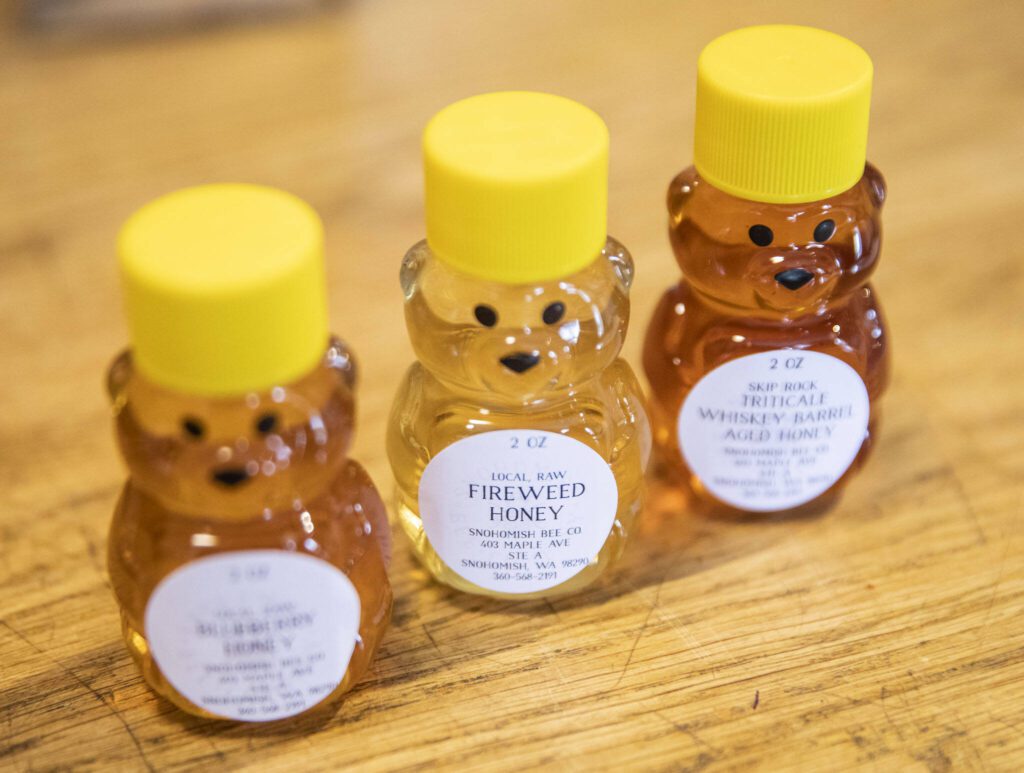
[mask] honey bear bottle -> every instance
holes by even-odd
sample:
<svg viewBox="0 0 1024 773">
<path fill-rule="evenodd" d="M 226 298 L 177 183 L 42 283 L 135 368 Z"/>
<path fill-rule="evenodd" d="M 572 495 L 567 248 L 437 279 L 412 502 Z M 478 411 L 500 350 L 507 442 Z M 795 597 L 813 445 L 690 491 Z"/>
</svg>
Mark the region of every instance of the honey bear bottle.
<svg viewBox="0 0 1024 773">
<path fill-rule="evenodd" d="M 322 226 L 314 210 L 288 193 L 251 185 L 210 185 L 177 191 L 148 204 L 128 220 L 119 237 L 119 253 L 131 347 L 115 361 L 108 376 L 119 444 L 130 473 L 114 515 L 109 537 L 108 570 L 120 608 L 126 645 L 152 689 L 187 712 L 205 717 L 256 722 L 279 720 L 310 710 L 348 690 L 365 672 L 389 620 L 392 596 L 384 565 L 389 547 L 385 508 L 364 469 L 346 456 L 353 430 L 354 364 L 347 348 L 327 332 Z"/>
<path fill-rule="evenodd" d="M 878 425 L 878 400 L 888 381 L 887 338 L 879 305 L 869 281 L 879 257 L 885 184 L 879 172 L 865 160 L 872 68 L 868 55 L 852 42 L 826 31 L 794 26 L 761 26 L 736 30 L 712 41 L 699 56 L 694 165 L 674 178 L 668 190 L 669 233 L 684 278 L 663 296 L 649 325 L 643 361 L 652 391 L 651 407 L 659 466 L 673 473 L 712 509 L 763 513 L 827 505 L 865 456 Z"/>
<path fill-rule="evenodd" d="M 407 325 L 418 360 L 408 371 L 393 403 L 387 451 L 395 475 L 397 516 L 425 567 L 440 581 L 461 590 L 494 597 L 525 598 L 570 593 L 593 581 L 620 555 L 641 506 L 650 435 L 638 381 L 619 353 L 627 327 L 633 263 L 626 249 L 606 235 L 608 132 L 594 112 L 565 98 L 527 91 L 478 95 L 446 107 L 429 122 L 423 138 L 427 238 L 407 252 L 401 270 Z"/>
</svg>

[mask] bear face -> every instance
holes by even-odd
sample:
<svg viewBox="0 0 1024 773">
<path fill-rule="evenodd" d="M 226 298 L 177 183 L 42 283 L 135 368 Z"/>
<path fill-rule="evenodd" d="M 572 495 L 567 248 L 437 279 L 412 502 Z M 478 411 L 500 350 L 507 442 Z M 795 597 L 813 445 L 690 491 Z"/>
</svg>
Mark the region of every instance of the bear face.
<svg viewBox="0 0 1024 773">
<path fill-rule="evenodd" d="M 615 360 L 622 346 L 629 315 L 628 291 L 633 277 L 632 260 L 624 247 L 610 239 L 598 257 L 583 269 L 562 279 L 523 285 L 509 285 L 477 278 L 456 270 L 435 256 L 424 241 L 411 248 L 403 263 L 401 278 L 406 300 L 406 319 L 413 347 L 421 364 L 441 382 L 467 390 L 487 393 L 490 400 L 518 406 L 563 393 L 600 373 Z"/>
<path fill-rule="evenodd" d="M 332 342 L 323 361 L 307 376 L 291 384 L 238 397 L 214 398 L 185 395 L 158 386 L 136 373 L 128 351 L 112 365 L 107 383 L 115 409 L 117 437 L 134 485 L 159 501 L 166 509 L 184 514 L 247 517 L 292 506 L 327 488 L 345 456 L 353 433 L 353 394 L 354 364 L 341 342 Z"/>
<path fill-rule="evenodd" d="M 852 188 L 832 198 L 807 204 L 770 204 L 744 200 L 718 190 L 702 179 L 692 167 L 679 175 L 669 188 L 670 237 L 678 262 L 689 284 L 701 294 L 720 302 L 759 315 L 796 315 L 815 312 L 833 299 L 845 296 L 866 282 L 876 267 L 881 241 L 880 213 L 885 196 L 885 183 L 880 173 L 869 164 L 861 180 Z"/>
</svg>

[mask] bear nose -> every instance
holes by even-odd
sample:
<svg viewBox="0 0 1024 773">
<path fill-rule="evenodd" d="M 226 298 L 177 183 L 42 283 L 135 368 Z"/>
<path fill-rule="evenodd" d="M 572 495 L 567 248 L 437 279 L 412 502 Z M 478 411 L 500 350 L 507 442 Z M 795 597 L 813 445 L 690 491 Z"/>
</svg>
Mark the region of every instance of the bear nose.
<svg viewBox="0 0 1024 773">
<path fill-rule="evenodd" d="M 501 364 L 507 368 L 517 373 L 523 373 L 538 364 L 540 359 L 538 355 L 522 352 L 517 352 L 500 359 Z"/>
<path fill-rule="evenodd" d="M 248 480 L 250 476 L 248 472 L 243 468 L 229 468 L 216 471 L 212 475 L 213 479 L 220 484 L 230 487 L 236 486 Z"/>
<path fill-rule="evenodd" d="M 795 268 L 783 271 L 774 275 L 774 279 L 780 284 L 790 290 L 794 291 L 802 287 L 812 280 L 814 275 L 805 269 Z"/>
</svg>

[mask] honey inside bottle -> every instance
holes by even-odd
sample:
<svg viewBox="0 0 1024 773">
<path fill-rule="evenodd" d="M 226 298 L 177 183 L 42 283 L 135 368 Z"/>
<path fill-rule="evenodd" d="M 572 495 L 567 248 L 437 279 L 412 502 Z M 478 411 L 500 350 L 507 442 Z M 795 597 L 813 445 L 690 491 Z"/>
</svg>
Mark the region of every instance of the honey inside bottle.
<svg viewBox="0 0 1024 773">
<path fill-rule="evenodd" d="M 829 504 L 866 457 L 879 424 L 879 400 L 889 378 L 887 336 L 877 296 L 870 282 L 881 248 L 881 212 L 886 193 L 883 177 L 864 159 L 872 64 L 861 49 L 836 35 L 803 27 L 770 26 L 741 29 L 709 44 L 699 62 L 695 165 L 675 177 L 668 190 L 669 235 L 683 277 L 659 302 L 645 337 L 644 366 L 651 388 L 650 404 L 659 471 L 694 495 L 691 502 L 711 511 L 736 513 L 809 512 Z"/>
<path fill-rule="evenodd" d="M 110 527 L 108 566 L 128 648 L 152 689 L 182 709 L 202 717 L 257 722 L 281 720 L 321 707 L 350 688 L 367 670 L 389 620 L 392 597 L 385 566 L 390 547 L 385 507 L 365 471 L 347 455 L 354 427 L 355 364 L 344 343 L 327 335 L 323 307 L 321 231 L 314 213 L 287 194 L 254 186 L 205 186 L 168 195 L 145 208 L 126 225 L 120 246 L 132 348 L 115 360 L 108 377 L 119 445 L 130 472 Z M 294 314 L 296 302 L 314 310 Z"/>
<path fill-rule="evenodd" d="M 524 598 L 556 592 L 570 593 L 590 583 L 621 555 L 643 502 L 644 474 L 650 439 L 639 385 L 629 366 L 618 355 L 628 316 L 627 290 L 632 279 L 632 261 L 623 247 L 610 239 L 598 259 L 577 274 L 555 282 L 520 285 L 485 283 L 455 271 L 432 255 L 425 241 L 409 251 L 403 266 L 407 320 L 419 360 L 411 367 L 395 400 L 388 435 L 388 451 L 396 479 L 396 513 L 418 556 L 438 580 L 468 592 Z M 439 520 L 461 513 L 460 503 L 473 518 L 472 535 L 465 545 L 446 545 L 450 564 L 440 556 L 422 521 L 423 475 L 431 460 L 453 444 L 476 436 L 495 445 L 474 447 L 470 458 L 458 460 L 466 475 L 437 484 L 445 487 L 434 506 Z M 448 536 L 443 523 L 435 524 L 434 535 Z M 598 490 L 602 480 L 613 485 Z M 463 489 L 469 499 L 458 502 Z"/>
<path fill-rule="evenodd" d="M 440 581 L 465 592 L 503 598 L 520 599 L 571 593 L 596 580 L 620 555 L 641 507 L 650 436 L 640 388 L 629 366 L 619 356 L 627 325 L 633 264 L 627 250 L 605 234 L 606 130 L 598 117 L 580 105 L 549 95 L 506 93 L 472 98 L 445 109 L 429 126 L 426 135 L 428 238 L 408 251 L 401 270 L 408 330 L 418 359 L 408 371 L 394 401 L 388 435 L 388 455 L 396 478 L 396 516 L 422 563 Z M 468 154 L 462 136 L 473 136 Z"/>
</svg>

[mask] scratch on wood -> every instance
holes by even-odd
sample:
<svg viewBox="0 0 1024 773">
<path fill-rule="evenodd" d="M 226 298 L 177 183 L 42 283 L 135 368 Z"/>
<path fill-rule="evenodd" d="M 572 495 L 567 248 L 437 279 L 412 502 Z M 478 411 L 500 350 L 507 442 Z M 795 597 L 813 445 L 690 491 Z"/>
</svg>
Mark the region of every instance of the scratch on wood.
<svg viewBox="0 0 1024 773">
<path fill-rule="evenodd" d="M 685 734 L 690 737 L 694 743 L 707 749 L 715 755 L 721 754 L 721 749 L 714 747 L 702 738 L 686 724 L 680 724 L 672 720 L 660 710 L 655 710 L 655 715 L 659 717 L 674 727 L 677 731 Z"/>
<path fill-rule="evenodd" d="M 561 619 L 561 617 L 556 609 L 550 599 L 545 598 L 543 600 L 549 611 L 554 615 L 556 619 Z"/>
<path fill-rule="evenodd" d="M 880 698 L 879 703 L 889 725 L 893 728 L 901 742 L 905 741 L 903 734 L 899 727 L 892 719 L 886 705 L 886 699 L 888 695 L 887 688 L 883 685 L 880 689 Z"/>
<path fill-rule="evenodd" d="M 116 707 L 106 699 L 73 670 L 69 669 L 38 646 L 7 621 L 0 620 L 1 624 L 40 655 L 72 678 L 83 687 L 116 717 L 124 728 L 134 745 L 140 759 L 148 771 L 154 773 L 155 769 L 146 755 L 141 743 L 128 722 Z"/>
<path fill-rule="evenodd" d="M 688 643 L 695 655 L 707 664 L 714 679 L 718 679 L 718 673 L 713 658 L 709 657 L 706 649 L 688 629 L 686 625 L 678 623 L 670 613 L 666 614 L 666 610 L 660 604 L 660 597 L 663 586 L 668 576 L 669 571 L 667 569 L 662 575 L 657 588 L 651 610 L 657 612 L 660 621 L 679 633 L 680 637 Z M 639 588 L 627 579 L 625 583 L 632 591 L 639 592 Z"/>
<path fill-rule="evenodd" d="M 612 689 L 616 689 L 621 683 L 624 678 L 633 658 L 637 646 L 648 626 L 656 607 L 653 606 L 649 608 L 648 613 L 640 630 L 634 640 L 625 664 L 615 684 Z"/>
<path fill-rule="evenodd" d="M 432 645 L 435 651 L 445 660 L 445 657 L 429 630 L 425 624 L 421 624 L 421 627 L 424 633 Z"/>
<path fill-rule="evenodd" d="M 993 584 L 991 593 L 984 620 L 978 630 L 980 636 L 987 630 L 990 618 L 997 598 L 997 594 L 1002 581 L 1006 559 L 1010 549 L 1010 543 L 1007 544 L 1000 561 L 996 579 Z"/>
<path fill-rule="evenodd" d="M 972 521 L 978 537 L 978 544 L 983 545 L 988 544 L 988 539 L 979 519 L 976 511 L 971 500 L 963 486 L 962 481 L 956 472 L 956 468 L 951 465 L 949 469 L 952 482 L 958 496 L 962 503 L 967 514 Z"/>
<path fill-rule="evenodd" d="M 91 564 L 103 581 L 109 586 L 106 575 L 105 568 L 101 559 L 99 549 L 85 526 L 80 524 L 78 530 L 86 547 Z"/>
<path fill-rule="evenodd" d="M 755 710 L 758 708 L 760 701 L 759 690 L 755 690 L 755 695 L 754 700 L 752 705 L 752 709 Z"/>
<path fill-rule="evenodd" d="M 38 744 L 38 739 L 32 738 L 0 748 L 0 758 L 17 755 L 18 754 L 34 747 Z"/>
</svg>

